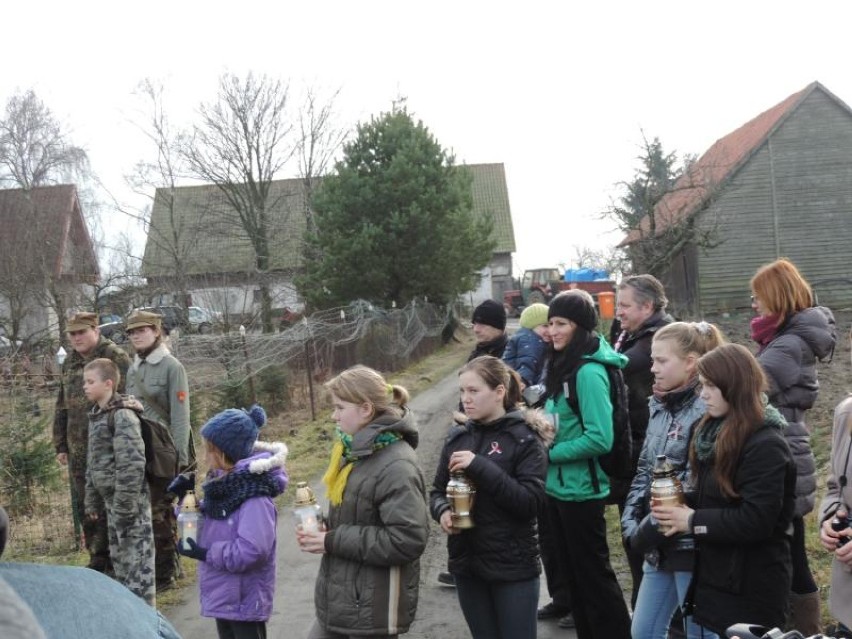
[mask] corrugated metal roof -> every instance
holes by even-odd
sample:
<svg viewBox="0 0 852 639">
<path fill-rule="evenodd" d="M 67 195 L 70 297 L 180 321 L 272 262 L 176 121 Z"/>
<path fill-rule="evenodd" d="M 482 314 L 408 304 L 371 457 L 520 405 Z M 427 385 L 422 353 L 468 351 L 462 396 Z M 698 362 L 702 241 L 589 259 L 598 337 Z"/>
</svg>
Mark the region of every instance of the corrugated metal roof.
<svg viewBox="0 0 852 639">
<path fill-rule="evenodd" d="M 143 261 L 143 275 L 150 277 L 174 276 L 175 252 L 180 257 L 187 275 L 200 275 L 212 273 L 250 273 L 255 271 L 254 254 L 245 231 L 236 221 L 219 189 L 214 185 L 177 187 L 174 191 L 174 224 L 170 223 L 171 214 L 167 189 L 158 189 L 152 210 L 150 226 Z M 301 267 L 302 262 L 302 239 L 306 224 L 304 205 L 304 185 L 300 179 L 274 180 L 271 185 L 269 210 L 272 222 L 270 242 L 270 270 L 286 271 Z M 515 242 L 503 163 L 463 165 L 472 172 L 473 210 L 478 214 L 491 216 L 494 221 L 495 253 L 515 251 Z"/>
</svg>

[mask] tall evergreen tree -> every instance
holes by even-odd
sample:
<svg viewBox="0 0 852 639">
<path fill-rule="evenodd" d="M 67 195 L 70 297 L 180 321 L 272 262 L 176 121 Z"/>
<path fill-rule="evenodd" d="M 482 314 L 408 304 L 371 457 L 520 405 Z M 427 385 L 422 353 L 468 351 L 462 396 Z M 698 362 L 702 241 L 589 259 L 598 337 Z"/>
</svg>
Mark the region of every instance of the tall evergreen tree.
<svg viewBox="0 0 852 639">
<path fill-rule="evenodd" d="M 453 156 L 445 151 L 420 120 L 416 123 L 406 108 L 395 105 L 393 109 L 358 126 L 356 138 L 344 146 L 344 158 L 336 164 L 334 174 L 324 179 L 314 195 L 315 229 L 307 234 L 306 273 L 298 280 L 300 291 L 310 305 L 320 308 L 343 304 L 359 297 L 383 305 L 394 301 L 401 305 L 418 296 L 443 304 L 476 285 L 477 272 L 489 262 L 494 244 L 491 219 L 472 212 L 471 175 L 464 167 L 455 167 Z"/>
</svg>

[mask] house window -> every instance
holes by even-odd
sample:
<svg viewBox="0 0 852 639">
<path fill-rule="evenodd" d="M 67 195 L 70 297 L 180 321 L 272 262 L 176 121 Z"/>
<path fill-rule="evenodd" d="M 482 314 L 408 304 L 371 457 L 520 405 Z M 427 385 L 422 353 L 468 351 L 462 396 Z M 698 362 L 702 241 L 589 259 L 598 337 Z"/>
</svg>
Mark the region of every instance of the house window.
<svg viewBox="0 0 852 639">
<path fill-rule="evenodd" d="M 254 289 L 253 292 L 253 304 L 257 305 L 262 303 L 262 293 L 261 289 Z"/>
</svg>

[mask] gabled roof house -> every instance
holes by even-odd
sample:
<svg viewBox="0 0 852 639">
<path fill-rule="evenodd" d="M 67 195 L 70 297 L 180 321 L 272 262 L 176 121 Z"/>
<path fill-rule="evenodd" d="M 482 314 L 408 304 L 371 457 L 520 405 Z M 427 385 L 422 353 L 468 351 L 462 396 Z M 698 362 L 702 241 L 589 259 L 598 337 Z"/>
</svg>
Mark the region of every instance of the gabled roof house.
<svg viewBox="0 0 852 639">
<path fill-rule="evenodd" d="M 711 234 L 713 247 L 704 249 L 689 244 L 676 254 L 663 278 L 670 301 L 677 312 L 694 315 L 709 311 L 749 307 L 749 279 L 760 266 L 783 256 L 794 261 L 814 287 L 821 302 L 833 305 L 852 303 L 852 277 L 849 273 L 847 253 L 852 239 L 852 109 L 819 82 L 814 82 L 717 141 L 705 152 L 654 209 L 658 233 L 693 216 L 697 230 Z M 627 247 L 649 233 L 647 217 L 641 232 L 633 231 L 621 244 Z"/>
<path fill-rule="evenodd" d="M 73 308 L 79 301 L 81 285 L 94 283 L 100 277 L 97 260 L 75 185 L 37 186 L 31 189 L 12 189 L 0 190 L 0 300 L 0 317 L 6 325 L 17 315 L 23 320 L 18 336 L 24 338 L 33 336 L 58 326 L 55 309 L 47 306 L 45 292 L 51 284 L 63 295 L 63 308 Z"/>
</svg>

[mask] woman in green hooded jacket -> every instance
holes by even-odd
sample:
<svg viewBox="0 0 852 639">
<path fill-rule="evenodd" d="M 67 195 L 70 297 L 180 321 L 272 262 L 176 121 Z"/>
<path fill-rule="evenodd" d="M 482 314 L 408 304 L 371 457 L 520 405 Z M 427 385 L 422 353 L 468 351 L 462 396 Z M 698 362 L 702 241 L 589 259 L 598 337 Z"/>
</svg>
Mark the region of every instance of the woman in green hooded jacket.
<svg viewBox="0 0 852 639">
<path fill-rule="evenodd" d="M 577 289 L 559 294 L 551 301 L 548 314 L 549 330 L 552 341 L 546 376 L 546 412 L 552 416 L 557 433 L 548 455 L 549 462 L 546 483 L 548 521 L 557 542 L 554 548 L 558 573 L 567 576 L 572 598 L 572 610 L 578 639 L 630 639 L 630 618 L 622 592 L 610 563 L 604 514 L 606 498 L 609 494 L 609 479 L 600 466 L 598 458 L 611 450 L 613 443 L 613 410 L 607 366 L 624 368 L 628 358 L 615 352 L 597 331 L 597 317 L 594 302 L 588 293 Z M 571 376 L 576 376 L 577 414 L 567 399 Z"/>
</svg>

